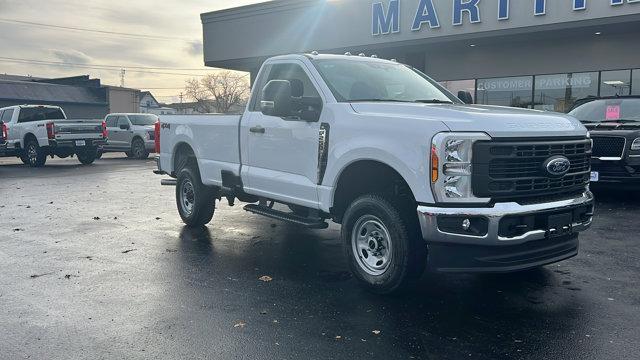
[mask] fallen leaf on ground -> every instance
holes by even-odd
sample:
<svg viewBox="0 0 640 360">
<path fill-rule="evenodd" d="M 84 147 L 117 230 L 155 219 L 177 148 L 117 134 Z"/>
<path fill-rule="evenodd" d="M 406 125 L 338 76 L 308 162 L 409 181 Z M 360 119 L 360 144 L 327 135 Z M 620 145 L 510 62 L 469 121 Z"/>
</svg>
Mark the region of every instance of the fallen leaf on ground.
<svg viewBox="0 0 640 360">
<path fill-rule="evenodd" d="M 246 323 L 242 321 L 237 321 L 239 322 L 235 323 L 233 327 L 236 328 L 244 328 L 246 325 Z"/>
<path fill-rule="evenodd" d="M 378 335 L 382 332 L 379 330 L 373 330 L 372 333 L 376 335 Z"/>
<path fill-rule="evenodd" d="M 50 275 L 53 273 L 46 273 L 42 274 L 36 274 L 30 275 L 30 278 L 36 278 L 48 275 Z"/>
<path fill-rule="evenodd" d="M 338 340 L 342 339 L 342 336 L 338 335 L 334 337 L 336 338 L 334 339 Z"/>
<path fill-rule="evenodd" d="M 92 220 L 100 220 L 100 217 L 96 216 L 92 218 L 94 219 Z"/>
<path fill-rule="evenodd" d="M 137 250 L 135 249 L 129 249 L 122 251 L 122 253 L 124 254 Z"/>
<path fill-rule="evenodd" d="M 260 276 L 259 280 L 265 282 L 269 282 L 273 280 L 272 277 L 265 275 L 261 277 Z"/>
</svg>

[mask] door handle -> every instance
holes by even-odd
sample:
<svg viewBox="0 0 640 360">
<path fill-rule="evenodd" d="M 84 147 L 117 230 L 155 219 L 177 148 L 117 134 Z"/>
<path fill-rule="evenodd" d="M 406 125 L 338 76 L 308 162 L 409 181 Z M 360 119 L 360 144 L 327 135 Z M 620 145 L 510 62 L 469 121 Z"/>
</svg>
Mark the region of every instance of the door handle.
<svg viewBox="0 0 640 360">
<path fill-rule="evenodd" d="M 265 128 L 262 127 L 258 125 L 259 126 L 252 127 L 250 128 L 250 132 L 254 133 L 258 133 L 263 134 L 265 133 Z"/>
</svg>

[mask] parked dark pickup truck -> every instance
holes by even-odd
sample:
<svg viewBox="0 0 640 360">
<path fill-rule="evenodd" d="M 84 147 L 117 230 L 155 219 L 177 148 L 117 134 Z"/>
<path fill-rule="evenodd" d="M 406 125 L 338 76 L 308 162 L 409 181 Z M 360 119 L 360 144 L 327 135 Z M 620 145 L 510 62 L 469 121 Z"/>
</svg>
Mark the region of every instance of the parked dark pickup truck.
<svg viewBox="0 0 640 360">
<path fill-rule="evenodd" d="M 592 169 L 591 180 L 592 184 L 625 185 L 640 186 L 640 96 L 619 96 L 615 97 L 591 98 L 581 100 L 578 104 L 569 114 L 579 119 L 589 130 L 593 141 L 592 158 Z"/>
</svg>

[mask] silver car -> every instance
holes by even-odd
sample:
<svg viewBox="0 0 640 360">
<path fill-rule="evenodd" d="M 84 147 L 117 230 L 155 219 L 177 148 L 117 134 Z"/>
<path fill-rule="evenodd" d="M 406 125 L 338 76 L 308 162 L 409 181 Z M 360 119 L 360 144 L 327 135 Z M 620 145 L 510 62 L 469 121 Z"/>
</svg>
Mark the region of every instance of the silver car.
<svg viewBox="0 0 640 360">
<path fill-rule="evenodd" d="M 155 149 L 155 124 L 158 120 L 157 116 L 152 114 L 114 113 L 106 116 L 105 120 L 108 133 L 108 142 L 103 148 L 103 152 L 124 152 L 129 158 L 143 159 L 147 158 Z"/>
</svg>

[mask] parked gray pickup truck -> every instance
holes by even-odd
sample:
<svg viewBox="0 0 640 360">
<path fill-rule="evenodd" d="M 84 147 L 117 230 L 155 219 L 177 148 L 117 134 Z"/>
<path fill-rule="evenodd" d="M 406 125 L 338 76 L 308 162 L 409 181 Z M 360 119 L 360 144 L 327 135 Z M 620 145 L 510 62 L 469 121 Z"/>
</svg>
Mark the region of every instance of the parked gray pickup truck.
<svg viewBox="0 0 640 360">
<path fill-rule="evenodd" d="M 145 159 L 155 150 L 154 131 L 154 126 L 158 119 L 157 115 L 147 114 L 119 113 L 121 114 L 110 114 L 106 116 L 105 121 L 109 137 L 109 141 L 103 148 L 103 152 L 124 152 L 129 158 Z"/>
</svg>

